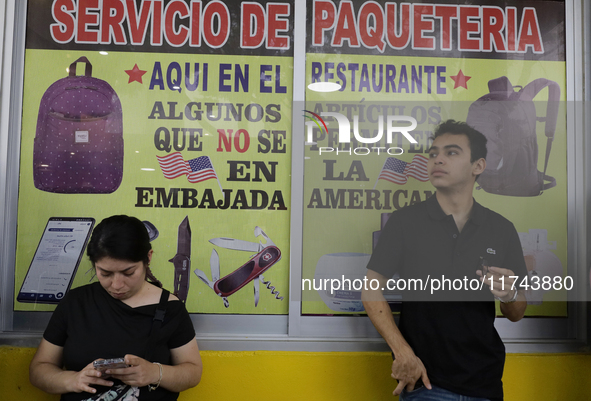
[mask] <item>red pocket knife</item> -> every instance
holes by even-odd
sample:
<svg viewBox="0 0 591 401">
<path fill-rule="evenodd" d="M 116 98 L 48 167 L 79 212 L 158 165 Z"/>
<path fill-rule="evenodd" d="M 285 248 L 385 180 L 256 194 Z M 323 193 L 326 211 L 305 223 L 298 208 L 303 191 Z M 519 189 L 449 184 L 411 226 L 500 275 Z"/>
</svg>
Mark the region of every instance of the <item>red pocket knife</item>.
<svg viewBox="0 0 591 401">
<path fill-rule="evenodd" d="M 254 229 L 255 238 L 262 235 L 266 240 L 265 244 L 229 238 L 215 238 L 210 240 L 211 243 L 222 248 L 243 251 L 258 252 L 244 264 L 237 269 L 220 279 L 220 268 L 219 257 L 215 248 L 212 252 L 210 259 L 210 265 L 212 280 L 208 279 L 204 272 L 199 269 L 195 269 L 195 274 L 211 288 L 213 289 L 215 293 L 223 299 L 225 307 L 229 307 L 228 297 L 236 292 L 252 281 L 254 285 L 254 292 L 255 308 L 258 304 L 259 298 L 259 281 L 266 285 L 276 299 L 283 300 L 270 282 L 265 280 L 262 274 L 281 259 L 281 251 L 258 226 Z"/>
</svg>

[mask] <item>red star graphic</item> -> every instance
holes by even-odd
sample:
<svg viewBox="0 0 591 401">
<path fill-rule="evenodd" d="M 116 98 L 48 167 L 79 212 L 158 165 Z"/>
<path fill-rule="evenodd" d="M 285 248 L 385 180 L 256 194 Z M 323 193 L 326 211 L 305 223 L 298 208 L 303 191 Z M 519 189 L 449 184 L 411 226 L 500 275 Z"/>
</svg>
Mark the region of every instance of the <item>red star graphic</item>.
<svg viewBox="0 0 591 401">
<path fill-rule="evenodd" d="M 461 69 L 460 69 L 458 74 L 454 76 L 450 76 L 450 78 L 454 80 L 455 83 L 454 88 L 455 89 L 461 86 L 467 89 L 467 81 L 471 79 L 471 76 L 467 76 L 463 73 Z"/>
<path fill-rule="evenodd" d="M 140 70 L 136 63 L 133 68 L 133 69 L 129 70 L 125 70 L 125 71 L 129 76 L 128 84 L 129 83 L 131 83 L 135 81 L 142 83 L 142 77 L 147 71 Z"/>
</svg>

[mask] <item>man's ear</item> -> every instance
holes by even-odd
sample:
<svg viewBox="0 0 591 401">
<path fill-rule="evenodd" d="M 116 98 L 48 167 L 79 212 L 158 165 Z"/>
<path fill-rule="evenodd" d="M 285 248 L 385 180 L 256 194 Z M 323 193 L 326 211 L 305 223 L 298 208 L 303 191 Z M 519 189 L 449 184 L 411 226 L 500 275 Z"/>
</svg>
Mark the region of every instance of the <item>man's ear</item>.
<svg viewBox="0 0 591 401">
<path fill-rule="evenodd" d="M 486 168 L 486 160 L 483 158 L 481 158 L 479 159 L 473 163 L 473 174 L 476 176 L 482 174 Z"/>
</svg>

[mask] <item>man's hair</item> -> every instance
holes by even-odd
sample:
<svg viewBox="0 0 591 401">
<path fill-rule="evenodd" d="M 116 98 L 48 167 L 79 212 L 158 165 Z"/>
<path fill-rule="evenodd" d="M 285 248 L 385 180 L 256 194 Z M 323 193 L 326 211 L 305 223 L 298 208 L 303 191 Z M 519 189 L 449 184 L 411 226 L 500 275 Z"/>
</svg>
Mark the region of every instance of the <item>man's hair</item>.
<svg viewBox="0 0 591 401">
<path fill-rule="evenodd" d="M 487 153 L 487 139 L 483 134 L 466 123 L 450 119 L 439 124 L 436 128 L 432 137 L 433 140 L 440 136 L 445 134 L 460 135 L 465 135 L 468 139 L 471 152 L 471 162 L 473 163 L 481 158 L 486 159 Z"/>
</svg>

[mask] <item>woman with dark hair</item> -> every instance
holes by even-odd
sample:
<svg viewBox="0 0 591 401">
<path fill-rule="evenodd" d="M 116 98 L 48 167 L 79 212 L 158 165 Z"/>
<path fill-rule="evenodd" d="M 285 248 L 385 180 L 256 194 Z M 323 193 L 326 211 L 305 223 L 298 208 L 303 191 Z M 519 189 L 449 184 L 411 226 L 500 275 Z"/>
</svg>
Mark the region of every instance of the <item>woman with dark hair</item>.
<svg viewBox="0 0 591 401">
<path fill-rule="evenodd" d="M 162 285 L 153 275 L 149 267 L 153 252 L 145 225 L 136 218 L 122 215 L 105 218 L 94 230 L 87 251 L 99 282 L 71 290 L 56 308 L 30 366 L 30 379 L 32 384 L 48 393 L 61 394 L 64 401 L 75 400 L 177 400 L 179 392 L 198 385 L 201 377 L 202 365 L 192 323 L 183 303 L 175 296 L 162 289 Z M 126 367 L 109 369 L 102 371 L 95 369 L 93 361 L 123 357 Z"/>
</svg>

